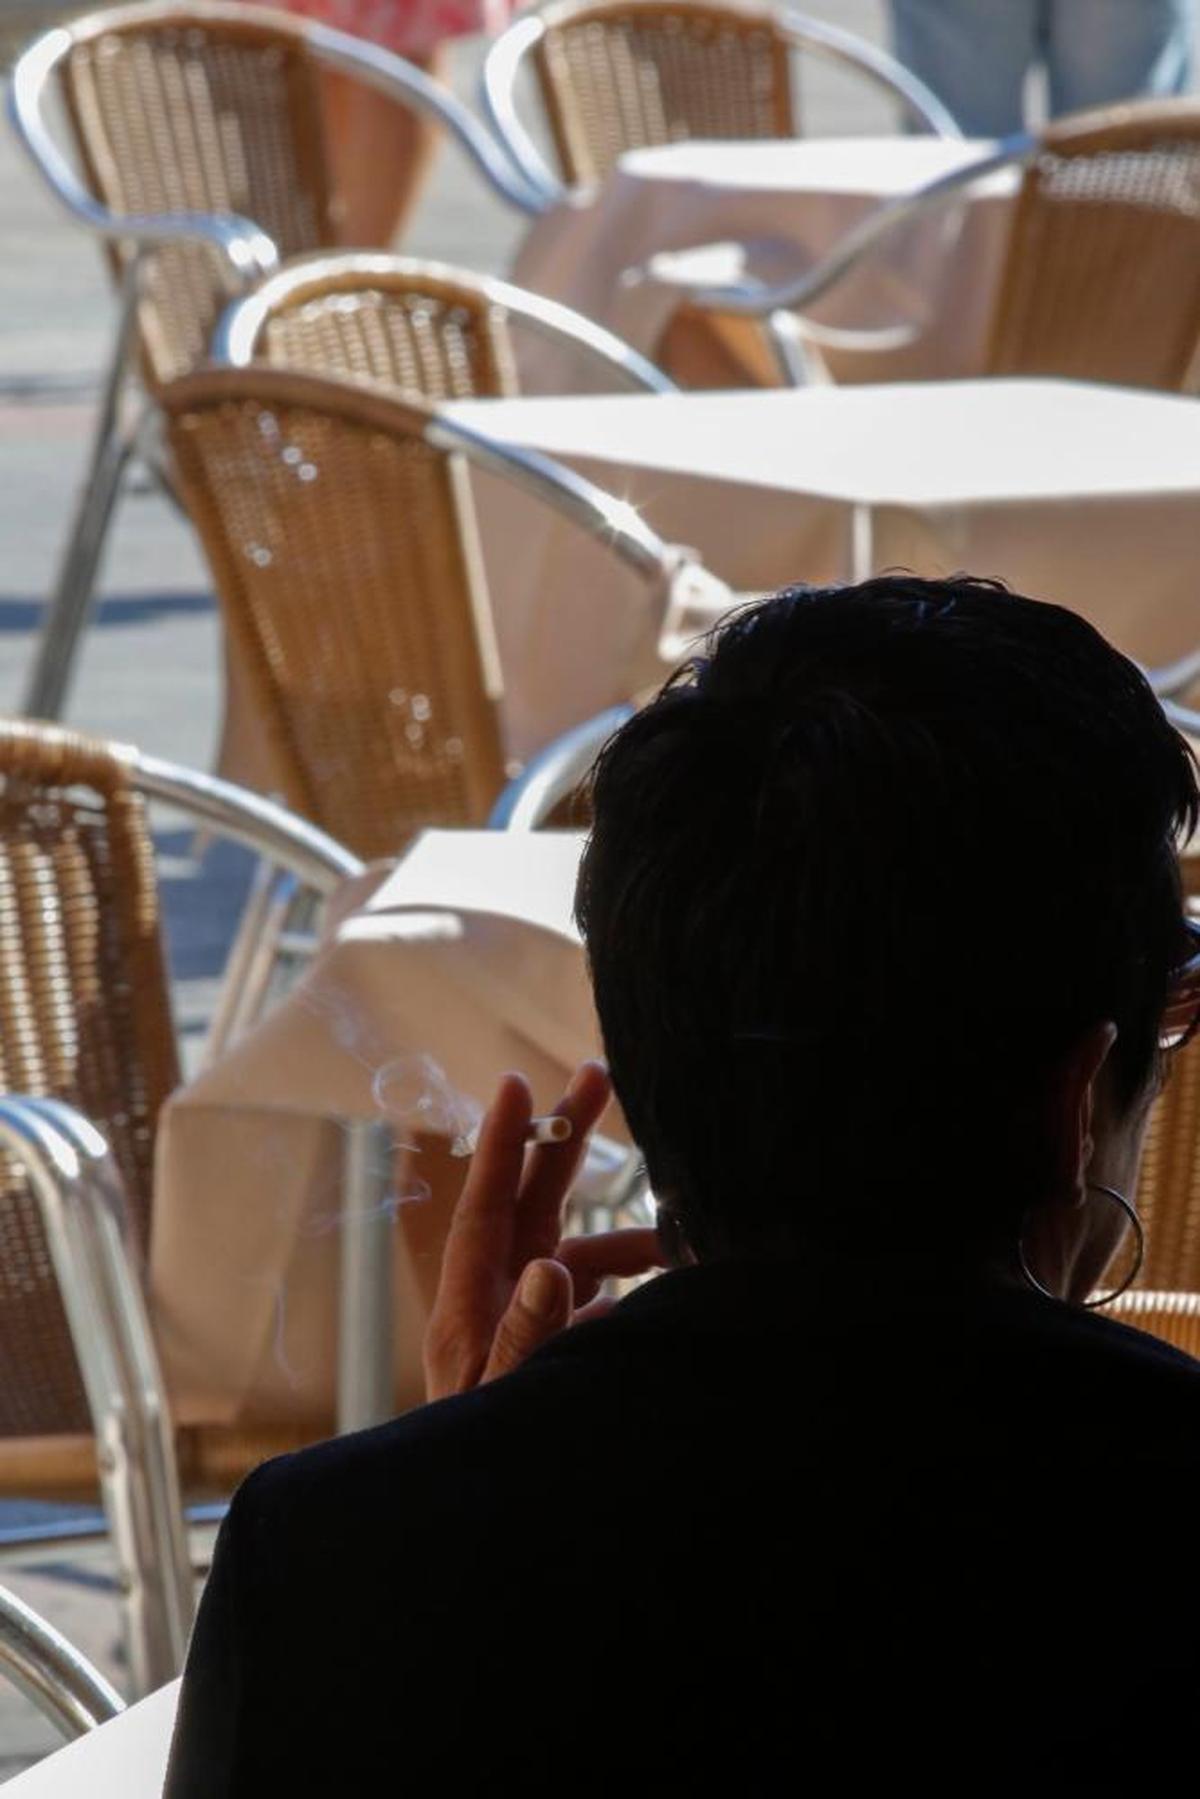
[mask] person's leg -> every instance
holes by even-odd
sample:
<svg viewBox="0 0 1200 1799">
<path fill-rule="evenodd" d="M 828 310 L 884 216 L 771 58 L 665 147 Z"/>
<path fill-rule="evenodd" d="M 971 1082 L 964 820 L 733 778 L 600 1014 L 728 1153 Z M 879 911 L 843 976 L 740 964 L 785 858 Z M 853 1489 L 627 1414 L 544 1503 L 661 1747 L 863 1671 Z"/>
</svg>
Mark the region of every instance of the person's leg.
<svg viewBox="0 0 1200 1799">
<path fill-rule="evenodd" d="M 1001 137 L 1022 130 L 1024 122 L 1023 96 L 1026 73 L 1034 57 L 1036 0 L 891 0 L 892 46 L 896 57 L 940 97 L 969 137 Z"/>
<path fill-rule="evenodd" d="M 400 106 L 349 77 L 327 75 L 324 88 L 326 116 L 335 185 L 339 202 L 339 235 L 343 245 L 360 248 L 388 247 L 406 223 L 424 186 L 439 136 L 437 127 L 416 111 Z M 408 60 L 435 76 L 440 74 L 444 52 L 438 49 L 424 56 L 409 55 Z"/>
<path fill-rule="evenodd" d="M 1050 109 L 1054 116 L 1136 96 L 1165 96 L 1185 93 L 1190 85 L 1193 0 L 1050 0 L 1050 29 L 1047 50 Z"/>
</svg>

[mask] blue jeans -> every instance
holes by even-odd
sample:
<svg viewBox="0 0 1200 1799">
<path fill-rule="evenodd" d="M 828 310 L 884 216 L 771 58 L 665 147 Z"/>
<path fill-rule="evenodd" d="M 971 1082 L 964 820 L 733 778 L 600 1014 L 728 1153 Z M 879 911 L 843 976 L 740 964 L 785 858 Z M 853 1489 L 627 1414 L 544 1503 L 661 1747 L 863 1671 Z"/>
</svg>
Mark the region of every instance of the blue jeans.
<svg viewBox="0 0 1200 1799">
<path fill-rule="evenodd" d="M 1023 129 L 1025 76 L 1033 64 L 1044 64 L 1048 73 L 1050 110 L 1057 115 L 1136 96 L 1160 96 L 1184 93 L 1190 84 L 1192 0 L 891 0 L 893 49 L 898 59 L 928 84 L 945 103 L 968 136 L 1001 137 Z"/>
</svg>

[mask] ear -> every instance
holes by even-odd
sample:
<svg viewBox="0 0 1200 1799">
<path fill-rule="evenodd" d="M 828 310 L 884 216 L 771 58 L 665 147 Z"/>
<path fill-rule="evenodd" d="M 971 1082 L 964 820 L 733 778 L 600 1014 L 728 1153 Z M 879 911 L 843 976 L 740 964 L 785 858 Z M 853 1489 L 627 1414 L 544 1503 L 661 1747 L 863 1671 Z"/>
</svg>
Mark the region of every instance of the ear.
<svg viewBox="0 0 1200 1799">
<path fill-rule="evenodd" d="M 1059 1064 L 1050 1095 L 1050 1128 L 1054 1151 L 1054 1198 L 1067 1205 L 1082 1206 L 1086 1199 L 1087 1174 L 1094 1150 L 1093 1127 L 1100 1076 L 1117 1035 L 1116 1025 L 1106 1020 L 1085 1032 Z"/>
</svg>

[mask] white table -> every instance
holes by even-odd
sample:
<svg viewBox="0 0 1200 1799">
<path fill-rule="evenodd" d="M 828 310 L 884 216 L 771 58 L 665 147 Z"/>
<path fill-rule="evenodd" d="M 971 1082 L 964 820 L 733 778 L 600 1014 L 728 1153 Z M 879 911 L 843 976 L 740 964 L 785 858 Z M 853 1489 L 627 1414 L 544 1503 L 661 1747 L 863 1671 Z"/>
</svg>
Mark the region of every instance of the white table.
<svg viewBox="0 0 1200 1799">
<path fill-rule="evenodd" d="M 818 261 L 866 214 L 994 151 L 993 143 L 897 137 L 717 143 L 696 142 L 628 152 L 589 201 L 563 204 L 533 224 L 512 270 L 515 281 L 588 313 L 652 356 L 679 296 L 634 276 L 656 253 L 727 241 L 750 245 L 749 269 L 771 281 Z M 924 326 L 918 343 L 869 360 L 855 353 L 833 353 L 829 365 L 840 381 L 943 377 L 979 372 L 992 292 L 1003 249 L 1016 175 L 1007 170 L 970 188 L 958 231 L 928 220 L 907 228 L 813 312 L 826 323 L 869 329 L 917 320 Z M 550 349 L 531 349 L 522 362 L 531 391 L 552 392 L 556 369 Z"/>
<path fill-rule="evenodd" d="M 759 591 L 795 581 L 829 582 L 892 566 L 937 576 L 965 569 L 1081 611 L 1129 653 L 1151 663 L 1165 663 L 1200 643 L 1200 407 L 1190 398 L 1056 381 L 1011 380 L 642 397 L 481 401 L 452 405 L 449 412 L 494 436 L 548 452 L 633 501 L 665 539 L 695 546 L 715 571 L 740 590 Z M 522 669 L 521 692 L 510 696 L 510 728 L 523 746 L 623 697 L 646 675 L 652 656 L 644 590 L 594 545 L 523 498 L 481 476 L 476 482 L 484 547 L 505 666 Z M 540 648 L 554 631 L 578 648 L 566 683 L 558 650 L 552 675 L 539 680 Z"/>
<path fill-rule="evenodd" d="M 64 1747 L 5 1784 L 12 1799 L 160 1799 L 166 1771 L 180 1683 L 175 1681 L 133 1706 L 109 1722 Z"/>
<path fill-rule="evenodd" d="M 445 1226 L 467 1165 L 429 1142 L 468 1131 L 505 1069 L 521 1069 L 530 1079 L 538 1111 L 552 1107 L 580 1060 L 599 1052 L 599 1034 L 572 904 L 581 840 L 577 833 L 425 832 L 373 893 L 349 892 L 341 919 L 294 990 L 250 1035 L 168 1101 L 158 1132 L 150 1291 L 156 1340 L 176 1421 L 326 1434 L 333 1418 L 340 1266 L 345 1224 L 341 1142 L 347 1121 L 385 1121 L 398 1142 L 417 1140 L 420 1152 L 402 1170 L 401 1199 L 380 1210 L 375 1244 L 392 1265 L 395 1309 L 391 1391 L 397 1407 L 422 1400 L 420 1345 L 435 1287 Z M 613 1107 L 604 1134 L 624 1137 Z"/>
</svg>

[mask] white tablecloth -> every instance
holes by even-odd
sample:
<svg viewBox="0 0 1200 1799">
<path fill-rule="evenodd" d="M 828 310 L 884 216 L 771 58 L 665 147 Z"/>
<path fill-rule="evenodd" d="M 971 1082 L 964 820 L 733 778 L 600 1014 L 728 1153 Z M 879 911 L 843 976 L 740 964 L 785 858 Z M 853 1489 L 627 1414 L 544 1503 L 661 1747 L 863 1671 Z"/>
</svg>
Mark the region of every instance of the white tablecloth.
<svg viewBox="0 0 1200 1799">
<path fill-rule="evenodd" d="M 169 1754 L 180 1683 L 174 1681 L 97 1729 L 67 1745 L 6 1784 L 12 1799 L 160 1799 Z"/>
<path fill-rule="evenodd" d="M 916 137 L 682 144 L 627 153 L 588 203 L 564 203 L 534 223 L 515 260 L 513 280 L 594 317 L 652 356 L 677 300 L 666 288 L 628 277 L 658 253 L 730 240 L 750 245 L 749 269 L 771 281 L 814 264 L 869 212 L 991 152 L 993 144 Z M 991 297 L 1003 250 L 1016 176 L 1005 171 L 972 188 L 963 210 L 906 227 L 850 281 L 814 309 L 814 318 L 860 329 L 920 320 L 924 328 L 917 344 L 868 360 L 855 353 L 831 353 L 829 365 L 839 380 L 948 377 L 980 372 Z M 534 391 L 553 392 L 557 366 L 548 347 L 524 356 L 525 377 Z"/>
<path fill-rule="evenodd" d="M 396 1300 L 395 1389 L 397 1406 L 420 1402 L 420 1341 L 434 1289 L 447 1217 L 467 1166 L 429 1141 L 469 1126 L 505 1070 L 528 1075 L 539 1111 L 553 1106 L 578 1062 L 599 1052 L 599 1036 L 580 944 L 571 913 L 581 838 L 575 833 L 425 832 L 383 885 L 349 911 L 292 994 L 252 1034 L 169 1101 L 159 1128 L 150 1296 L 156 1337 L 176 1421 L 246 1427 L 293 1426 L 319 1434 L 333 1417 L 344 1120 L 386 1118 L 397 1138 L 421 1145 L 406 1171 L 404 1193 L 424 1196 L 391 1211 Z M 603 1131 L 622 1136 L 615 1109 Z"/>
<path fill-rule="evenodd" d="M 634 503 L 665 539 L 691 545 L 734 587 L 755 592 L 795 581 L 825 582 L 849 577 L 855 519 L 870 522 L 874 568 L 905 567 L 930 575 L 964 571 L 1003 578 L 1018 590 L 1076 608 L 1097 623 L 1122 649 L 1148 662 L 1167 662 L 1200 642 L 1200 407 L 1190 398 L 1056 381 L 1011 380 L 749 392 L 459 403 L 450 413 L 499 438 L 547 451 Z M 652 661 L 644 588 L 597 545 L 508 487 L 482 476 L 476 480 L 484 547 L 503 661 L 523 671 L 520 687 L 508 695 L 510 740 L 519 753 L 627 694 Z"/>
</svg>

